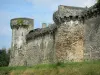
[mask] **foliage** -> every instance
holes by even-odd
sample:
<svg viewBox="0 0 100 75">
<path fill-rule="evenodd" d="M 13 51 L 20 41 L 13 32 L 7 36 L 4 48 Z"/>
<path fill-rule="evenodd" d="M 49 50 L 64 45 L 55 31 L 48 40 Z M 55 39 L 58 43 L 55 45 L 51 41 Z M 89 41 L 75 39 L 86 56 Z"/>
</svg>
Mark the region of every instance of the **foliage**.
<svg viewBox="0 0 100 75">
<path fill-rule="evenodd" d="M 3 48 L 1 49 L 0 50 L 0 67 L 4 66 L 8 66 L 10 57 L 10 50 L 9 48 L 8 53 L 6 49 L 7 48 Z"/>
<path fill-rule="evenodd" d="M 100 3 L 100 0 L 97 0 L 97 3 Z"/>
</svg>

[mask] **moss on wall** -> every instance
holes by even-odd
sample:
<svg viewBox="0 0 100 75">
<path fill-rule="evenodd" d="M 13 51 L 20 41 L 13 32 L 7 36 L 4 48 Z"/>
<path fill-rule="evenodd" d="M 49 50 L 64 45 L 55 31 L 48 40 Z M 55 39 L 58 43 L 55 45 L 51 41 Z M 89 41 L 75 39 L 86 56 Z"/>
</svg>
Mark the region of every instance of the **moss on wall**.
<svg viewBox="0 0 100 75">
<path fill-rule="evenodd" d="M 17 25 L 23 25 L 23 19 L 18 19 L 17 21 Z"/>
</svg>

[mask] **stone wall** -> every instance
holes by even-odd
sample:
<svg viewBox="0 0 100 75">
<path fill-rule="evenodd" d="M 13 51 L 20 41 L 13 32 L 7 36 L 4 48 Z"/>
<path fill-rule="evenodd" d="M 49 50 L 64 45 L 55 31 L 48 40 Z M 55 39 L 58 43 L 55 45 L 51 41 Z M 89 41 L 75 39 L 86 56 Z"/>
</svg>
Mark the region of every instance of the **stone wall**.
<svg viewBox="0 0 100 75">
<path fill-rule="evenodd" d="M 81 61 L 83 58 L 83 48 L 84 50 L 83 43 L 84 27 L 83 23 L 80 23 L 82 22 L 75 20 L 77 21 L 70 20 L 69 22 L 65 22 L 61 24 L 57 31 L 55 39 L 55 45 L 56 53 L 57 61 L 63 62 L 72 61 Z"/>
<path fill-rule="evenodd" d="M 100 16 L 98 15 L 97 17 L 93 17 L 89 19 L 88 18 L 85 22 L 85 45 L 84 43 L 85 47 L 84 54 L 84 58 L 88 60 L 94 59 L 97 60 L 95 59 L 100 59 Z"/>
<path fill-rule="evenodd" d="M 30 41 L 28 41 L 27 46 L 27 53 L 26 51 L 27 55 L 26 53 L 27 57 L 26 55 L 27 59 L 26 60 L 28 66 L 29 64 L 29 66 L 33 65 L 47 63 L 53 63 L 54 61 L 55 56 L 53 55 L 55 55 L 54 46 L 54 35 L 52 34 L 47 34 L 43 36 L 40 36 Z"/>
<path fill-rule="evenodd" d="M 20 65 L 24 65 L 23 61 L 24 63 L 24 61 L 23 57 L 24 58 L 25 51 L 23 47 L 25 46 L 25 41 L 26 43 L 25 38 L 27 31 L 28 30 L 24 28 L 20 28 L 18 29 L 14 28 L 13 30 L 12 28 L 12 36 L 13 34 L 12 41 L 12 47 L 11 56 L 10 65 L 17 65 L 15 66 Z"/>
</svg>

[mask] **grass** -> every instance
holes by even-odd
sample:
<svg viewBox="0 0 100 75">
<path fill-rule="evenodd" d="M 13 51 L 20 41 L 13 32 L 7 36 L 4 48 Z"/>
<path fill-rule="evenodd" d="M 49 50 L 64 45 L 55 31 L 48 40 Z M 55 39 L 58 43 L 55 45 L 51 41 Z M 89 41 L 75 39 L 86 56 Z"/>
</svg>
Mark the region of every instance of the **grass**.
<svg viewBox="0 0 100 75">
<path fill-rule="evenodd" d="M 24 66 L 18 67 L 0 67 L 0 75 L 100 75 L 100 61 L 93 61 L 89 62 L 73 62 L 63 63 L 49 64 L 42 64 L 28 67 Z"/>
</svg>

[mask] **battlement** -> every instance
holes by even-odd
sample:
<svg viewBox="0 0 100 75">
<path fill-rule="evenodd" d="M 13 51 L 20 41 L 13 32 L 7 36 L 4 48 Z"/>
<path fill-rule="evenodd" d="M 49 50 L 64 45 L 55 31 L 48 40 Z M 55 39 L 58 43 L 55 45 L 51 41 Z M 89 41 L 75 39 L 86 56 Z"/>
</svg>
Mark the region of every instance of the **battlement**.
<svg viewBox="0 0 100 75">
<path fill-rule="evenodd" d="M 15 28 L 14 27 L 16 28 L 21 27 L 26 27 L 33 26 L 33 22 L 34 24 L 33 19 L 27 18 L 15 18 L 10 20 L 12 21 L 10 22 L 11 28 Z"/>
<path fill-rule="evenodd" d="M 63 9 L 61 8 L 73 10 L 75 9 L 76 10 L 84 10 L 86 8 L 80 7 L 71 6 L 59 5 L 58 8 L 58 10 Z"/>
<path fill-rule="evenodd" d="M 95 5 L 89 8 L 81 13 L 80 16 L 82 16 L 86 19 L 84 20 L 95 17 L 100 16 L 100 4 L 98 3 L 95 4 Z"/>
<path fill-rule="evenodd" d="M 78 20 L 83 21 L 90 18 L 94 17 L 98 17 L 96 16 L 100 15 L 100 4 L 98 3 L 93 6 L 89 8 L 76 7 L 70 6 L 66 6 L 62 5 L 58 6 L 58 9 L 55 13 L 54 11 L 53 18 L 54 22 L 57 24 L 61 24 L 63 22 L 67 21 L 67 22 L 71 20 L 75 20 L 73 21 Z"/>
<path fill-rule="evenodd" d="M 58 9 L 53 15 L 53 19 L 55 23 L 62 23 L 62 19 L 64 21 L 63 19 L 68 20 L 68 21 L 74 17 L 74 20 L 79 17 L 76 17 L 81 14 L 85 9 L 86 11 L 86 8 L 79 7 L 69 6 L 60 5 L 59 7 L 58 5 Z"/>
</svg>

